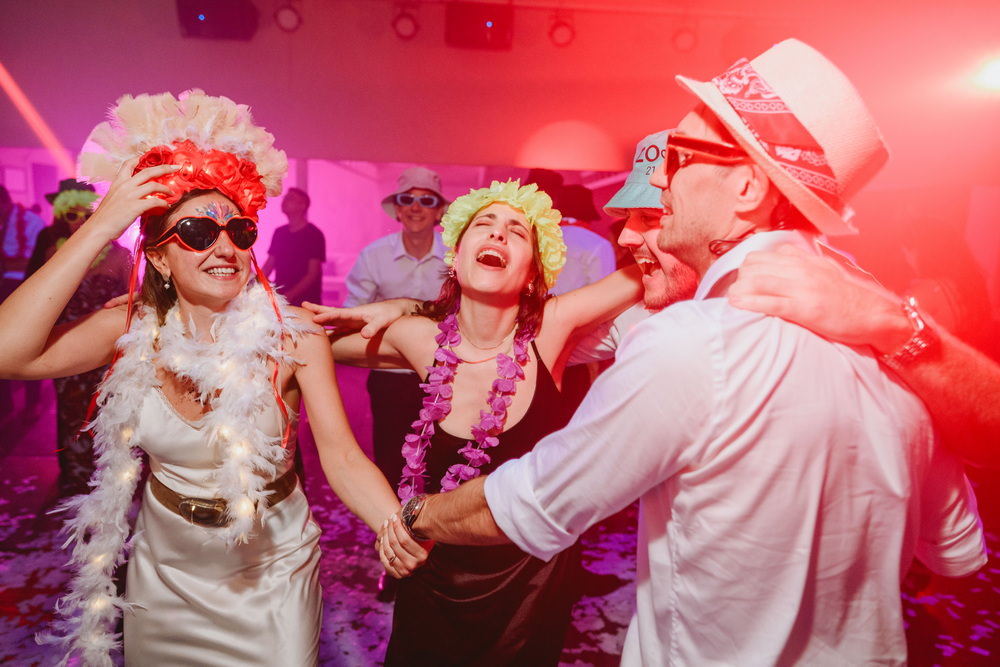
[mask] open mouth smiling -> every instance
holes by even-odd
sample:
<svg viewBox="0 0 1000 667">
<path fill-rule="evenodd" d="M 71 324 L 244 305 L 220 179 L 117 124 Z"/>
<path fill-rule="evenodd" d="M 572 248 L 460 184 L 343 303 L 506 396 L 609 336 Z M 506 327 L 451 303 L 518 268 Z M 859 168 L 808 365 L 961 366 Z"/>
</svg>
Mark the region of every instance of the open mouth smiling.
<svg viewBox="0 0 1000 667">
<path fill-rule="evenodd" d="M 643 275 L 648 276 L 652 274 L 659 266 L 658 262 L 652 259 L 645 257 L 634 257 Z"/>
<path fill-rule="evenodd" d="M 496 250 L 490 249 L 483 249 L 477 256 L 477 261 L 487 266 L 495 268 L 505 268 L 507 264 L 506 258 Z"/>
<path fill-rule="evenodd" d="M 234 267 L 213 267 L 206 270 L 209 275 L 218 276 L 229 276 L 237 274 L 237 269 Z"/>
</svg>

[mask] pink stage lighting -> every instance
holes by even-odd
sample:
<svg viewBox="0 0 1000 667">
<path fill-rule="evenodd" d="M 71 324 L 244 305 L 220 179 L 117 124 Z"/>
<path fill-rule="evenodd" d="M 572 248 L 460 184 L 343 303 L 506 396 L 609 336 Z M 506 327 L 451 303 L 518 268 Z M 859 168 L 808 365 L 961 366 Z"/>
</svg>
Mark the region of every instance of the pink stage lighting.
<svg viewBox="0 0 1000 667">
<path fill-rule="evenodd" d="M 58 165 L 67 176 L 74 177 L 76 173 L 74 161 L 66 150 L 2 63 L 0 61 L 0 86 L 6 93 L 39 140 L 50 152 Z"/>
</svg>

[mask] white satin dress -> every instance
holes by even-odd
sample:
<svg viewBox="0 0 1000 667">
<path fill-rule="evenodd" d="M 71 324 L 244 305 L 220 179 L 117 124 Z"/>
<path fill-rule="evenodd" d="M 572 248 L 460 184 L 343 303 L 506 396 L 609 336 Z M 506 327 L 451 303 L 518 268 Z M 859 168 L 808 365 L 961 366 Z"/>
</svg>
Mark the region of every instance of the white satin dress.
<svg viewBox="0 0 1000 667">
<path fill-rule="evenodd" d="M 128 560 L 126 599 L 136 606 L 124 612 L 125 665 L 166 667 L 187 666 L 316 665 L 322 606 L 318 575 L 320 532 L 300 487 L 265 513 L 264 523 L 248 543 L 230 548 L 210 528 L 193 525 L 162 505 L 146 487 L 136 527 L 136 537 Z M 151 473 L 179 494 L 207 498 L 219 496 L 211 480 L 219 460 L 202 439 L 199 422 L 187 421 L 176 412 L 159 389 L 151 389 L 144 398 L 139 429 L 143 449 L 149 454 Z M 259 425 L 268 433 L 281 434 L 281 415 L 276 405 L 259 418 Z"/>
</svg>

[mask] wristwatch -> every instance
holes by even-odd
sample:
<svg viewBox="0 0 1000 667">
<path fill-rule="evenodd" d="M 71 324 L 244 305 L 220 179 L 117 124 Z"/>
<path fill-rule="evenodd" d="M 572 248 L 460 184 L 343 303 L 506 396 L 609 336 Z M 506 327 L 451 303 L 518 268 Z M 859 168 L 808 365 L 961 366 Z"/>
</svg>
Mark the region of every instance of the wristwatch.
<svg viewBox="0 0 1000 667">
<path fill-rule="evenodd" d="M 911 296 L 902 302 L 901 306 L 913 330 L 912 334 L 904 345 L 890 355 L 882 355 L 881 360 L 892 369 L 897 370 L 936 350 L 940 343 L 939 337 L 927 323 L 917 309 L 918 305 L 916 299 Z"/>
<path fill-rule="evenodd" d="M 415 539 L 423 541 L 427 538 L 414 529 L 413 525 L 416 521 L 423 506 L 424 499 L 427 497 L 426 494 L 419 494 L 409 498 L 403 506 L 401 512 L 401 520 L 408 533 Z"/>
</svg>

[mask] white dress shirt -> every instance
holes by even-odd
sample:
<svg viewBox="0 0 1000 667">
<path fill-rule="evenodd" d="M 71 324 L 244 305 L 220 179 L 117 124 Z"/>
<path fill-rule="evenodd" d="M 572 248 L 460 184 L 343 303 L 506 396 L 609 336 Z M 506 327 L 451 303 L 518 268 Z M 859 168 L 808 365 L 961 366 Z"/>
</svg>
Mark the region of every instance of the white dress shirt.
<svg viewBox="0 0 1000 667">
<path fill-rule="evenodd" d="M 348 307 L 400 297 L 406 297 L 422 300 L 432 300 L 438 296 L 446 267 L 444 263 L 445 248 L 439 233 L 435 231 L 432 249 L 423 258 L 415 258 L 407 253 L 400 232 L 381 237 L 363 248 L 346 278 L 347 296 L 344 305 Z"/>
<path fill-rule="evenodd" d="M 757 234 L 719 259 L 704 276 L 694 300 L 678 303 L 640 323 L 627 335 L 613 365 L 598 378 L 568 426 L 544 439 L 528 454 L 501 467 L 486 479 L 486 498 L 500 528 L 522 549 L 544 559 L 569 546 L 587 527 L 640 498 L 637 576 L 637 609 L 626 638 L 622 661 L 624 665 L 905 664 L 906 656 L 899 587 L 914 554 L 935 572 L 950 575 L 970 574 L 985 563 L 983 536 L 972 493 L 956 459 L 938 446 L 925 407 L 868 350 L 833 343 L 789 322 L 731 307 L 724 298 L 706 298 L 718 281 L 737 268 L 747 252 L 791 241 L 816 250 L 807 238 L 793 231 Z"/>
<path fill-rule="evenodd" d="M 569 365 L 601 361 L 614 358 L 625 336 L 639 323 L 646 320 L 652 313 L 640 302 L 633 305 L 614 318 L 598 325 L 590 332 L 577 342 L 568 360 Z"/>
<path fill-rule="evenodd" d="M 557 295 L 591 284 L 615 271 L 616 267 L 614 248 L 608 239 L 586 228 L 563 224 L 561 228 L 567 249 L 566 262 L 550 292 Z"/>
</svg>

